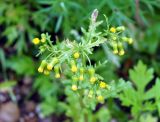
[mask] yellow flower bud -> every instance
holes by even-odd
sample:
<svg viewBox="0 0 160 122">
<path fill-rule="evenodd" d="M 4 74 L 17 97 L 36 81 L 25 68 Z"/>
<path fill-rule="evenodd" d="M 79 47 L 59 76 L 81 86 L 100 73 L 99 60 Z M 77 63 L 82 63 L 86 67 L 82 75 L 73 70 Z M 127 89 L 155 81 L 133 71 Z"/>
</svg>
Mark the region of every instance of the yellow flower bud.
<svg viewBox="0 0 160 122">
<path fill-rule="evenodd" d="M 90 78 L 90 82 L 93 84 L 94 84 L 96 80 L 96 76 L 95 78 L 94 76 Z"/>
<path fill-rule="evenodd" d="M 48 70 L 44 70 L 44 74 L 47 75 L 51 74 L 50 73 Z"/>
<path fill-rule="evenodd" d="M 56 73 L 55 76 L 55 78 L 60 78 L 60 74 L 58 73 Z"/>
<path fill-rule="evenodd" d="M 115 33 L 116 32 L 116 28 L 115 27 L 111 27 L 110 30 L 110 32 Z"/>
<path fill-rule="evenodd" d="M 70 88 L 74 91 L 77 91 L 78 87 L 77 89 L 77 85 L 72 85 L 72 88 Z"/>
<path fill-rule="evenodd" d="M 46 42 L 46 36 L 43 32 L 41 35 L 41 41 L 42 43 Z"/>
<path fill-rule="evenodd" d="M 48 70 L 52 70 L 53 66 L 58 63 L 59 59 L 58 61 L 58 58 L 54 57 L 51 61 L 47 66 L 47 67 Z"/>
<path fill-rule="evenodd" d="M 123 49 L 122 48 L 119 52 L 120 57 L 121 56 L 125 54 L 123 53 L 125 53 Z"/>
<path fill-rule="evenodd" d="M 132 38 L 128 38 L 128 43 L 131 44 L 133 43 L 133 39 Z"/>
<path fill-rule="evenodd" d="M 77 53 L 74 53 L 74 58 L 78 59 L 80 55 L 79 52 L 75 52 Z"/>
<path fill-rule="evenodd" d="M 43 68 L 39 67 L 38 70 L 38 72 L 42 73 L 43 72 Z"/>
<path fill-rule="evenodd" d="M 105 102 L 104 101 L 104 97 L 102 95 L 98 95 L 100 96 L 97 96 L 97 100 L 101 103 Z"/>
<path fill-rule="evenodd" d="M 31 41 L 36 45 L 38 45 L 40 42 L 39 38 L 35 38 Z"/>
<path fill-rule="evenodd" d="M 101 81 L 100 84 L 100 88 L 104 88 L 103 89 L 107 87 L 107 84 L 106 83 Z"/>
<path fill-rule="evenodd" d="M 47 67 L 48 70 L 52 70 L 53 66 L 50 64 L 48 64 Z"/>
<path fill-rule="evenodd" d="M 38 72 L 42 73 L 44 69 L 47 64 L 46 60 L 43 60 L 40 65 L 38 69 Z"/>
<path fill-rule="evenodd" d="M 114 49 L 113 52 L 114 54 L 118 54 L 118 50 L 116 49 Z"/>
<path fill-rule="evenodd" d="M 72 65 L 71 70 L 71 71 L 75 73 L 75 71 L 76 73 L 78 69 L 77 69 L 76 65 Z"/>
<path fill-rule="evenodd" d="M 83 75 L 80 75 L 79 79 L 81 82 L 84 78 Z"/>
</svg>

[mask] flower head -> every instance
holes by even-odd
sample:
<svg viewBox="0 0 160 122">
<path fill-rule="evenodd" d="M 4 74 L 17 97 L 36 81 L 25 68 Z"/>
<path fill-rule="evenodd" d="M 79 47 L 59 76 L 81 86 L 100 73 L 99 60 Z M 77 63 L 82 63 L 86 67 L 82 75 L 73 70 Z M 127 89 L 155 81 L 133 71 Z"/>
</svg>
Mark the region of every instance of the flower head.
<svg viewBox="0 0 160 122">
<path fill-rule="evenodd" d="M 95 83 L 96 79 L 95 75 L 94 77 L 93 75 L 90 79 L 90 81 L 93 85 Z"/>
<path fill-rule="evenodd" d="M 78 70 L 76 65 L 72 65 L 71 70 L 71 71 L 75 73 L 76 71 L 77 73 L 77 69 Z"/>
<path fill-rule="evenodd" d="M 38 72 L 42 73 L 47 64 L 46 60 L 43 60 L 40 65 L 38 69 Z"/>
<path fill-rule="evenodd" d="M 84 78 L 83 75 L 80 75 L 79 79 L 81 82 Z"/>
<path fill-rule="evenodd" d="M 44 72 L 45 75 L 49 75 L 51 73 L 49 71 L 45 69 Z"/>
<path fill-rule="evenodd" d="M 120 57 L 121 56 L 125 54 L 125 52 L 122 48 L 119 52 Z"/>
<path fill-rule="evenodd" d="M 110 32 L 115 33 L 116 32 L 116 28 L 115 27 L 111 27 L 110 30 Z"/>
<path fill-rule="evenodd" d="M 47 67 L 48 70 L 52 70 L 53 67 L 55 67 L 53 66 L 57 64 L 59 60 L 57 59 L 59 58 L 56 57 L 52 58 L 51 62 L 47 65 Z"/>
<path fill-rule="evenodd" d="M 75 52 L 77 53 L 74 53 L 74 58 L 77 59 L 78 59 L 80 55 L 79 52 Z"/>
<path fill-rule="evenodd" d="M 56 73 L 55 76 L 55 78 L 60 78 L 60 74 L 58 73 Z"/>
<path fill-rule="evenodd" d="M 100 88 L 104 88 L 102 89 L 106 88 L 107 84 L 105 82 L 101 81 L 100 84 Z"/>
<path fill-rule="evenodd" d="M 72 88 L 70 88 L 74 91 L 77 91 L 78 87 L 77 89 L 77 85 L 72 85 Z"/>
<path fill-rule="evenodd" d="M 133 43 L 133 39 L 132 38 L 128 38 L 128 43 L 131 44 Z"/>
<path fill-rule="evenodd" d="M 36 45 L 38 45 L 40 42 L 39 38 L 35 38 L 31 41 Z"/>
<path fill-rule="evenodd" d="M 39 73 L 42 73 L 43 72 L 43 68 L 41 67 L 39 67 L 38 70 Z"/>
<path fill-rule="evenodd" d="M 97 100 L 101 103 L 105 102 L 104 101 L 104 97 L 102 95 L 98 95 L 100 96 L 97 96 Z"/>
</svg>

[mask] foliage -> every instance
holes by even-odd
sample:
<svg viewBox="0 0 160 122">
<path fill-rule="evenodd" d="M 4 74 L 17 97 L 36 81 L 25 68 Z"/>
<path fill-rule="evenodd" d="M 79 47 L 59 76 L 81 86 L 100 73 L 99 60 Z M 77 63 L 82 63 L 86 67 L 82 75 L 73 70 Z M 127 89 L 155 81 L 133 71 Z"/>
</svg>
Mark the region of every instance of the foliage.
<svg viewBox="0 0 160 122">
<path fill-rule="evenodd" d="M 83 120 L 86 111 L 88 112 L 88 121 L 127 121 L 130 119 L 130 115 L 132 113 L 133 121 L 147 122 L 158 121 L 158 117 L 154 117 L 160 112 L 158 89 L 160 86 L 159 78 L 155 78 L 160 76 L 160 58 L 159 53 L 160 35 L 159 22 L 160 18 L 159 14 L 160 4 L 160 0 L 127 0 L 123 1 L 111 0 L 75 0 L 21 0 L 2 0 L 0 3 L 0 60 L 0 94 L 9 94 L 12 100 L 21 104 L 24 104 L 17 98 L 17 90 L 20 90 L 26 76 L 31 78 L 31 84 L 26 87 L 34 86 L 29 91 L 27 98 L 24 101 L 32 99 L 38 102 L 38 107 L 42 116 L 40 117 L 45 117 L 51 115 L 53 112 L 55 116 L 64 114 L 69 117 L 68 121 L 71 121 L 70 118 L 76 121 L 76 117 L 81 118 L 78 120 Z M 93 9 L 97 8 L 100 12 L 99 17 L 101 20 L 104 18 L 103 14 L 106 14 L 109 19 L 107 19 L 97 26 L 95 31 L 92 36 L 93 38 L 91 42 L 99 42 L 103 37 L 108 40 L 93 48 L 87 48 L 88 44 L 86 41 L 89 37 L 88 20 Z M 55 55 L 60 61 L 55 65 L 60 64 L 60 68 L 57 74 L 52 71 L 48 77 L 36 72 L 37 64 L 33 62 L 39 62 L 39 60 L 46 60 L 47 64 L 51 62 L 53 56 L 48 56 L 50 58 L 44 59 L 53 51 L 60 51 Z M 73 104 L 74 103 L 79 102 L 78 95 L 82 85 L 85 90 L 87 85 L 91 86 L 89 89 L 87 86 L 88 93 L 90 88 L 95 85 L 96 86 L 94 99 L 88 100 L 88 94 L 83 94 L 84 97 L 82 101 L 85 103 L 86 110 L 79 115 L 79 111 L 81 108 L 79 103 Z M 75 79 L 79 79 L 81 74 L 80 70 L 82 66 L 85 71 L 83 74 L 84 81 L 89 81 L 91 76 L 87 70 L 93 68 L 95 73 L 94 74 L 98 79 L 95 84 L 85 83 L 78 81 L 74 82 Z M 39 35 L 44 32 L 48 32 L 50 35 L 44 33 L 39 39 L 40 44 L 36 45 L 39 49 L 40 58 L 35 58 L 32 54 L 37 52 L 30 43 L 35 35 Z M 130 89 L 130 82 L 126 82 L 118 79 L 121 78 L 128 79 L 128 71 L 139 59 L 146 63 L 152 69 L 148 70 L 143 63 L 136 69 L 131 70 L 129 74 L 132 82 L 132 86 Z M 134 39 L 133 47 L 120 40 L 113 41 L 115 37 L 128 37 L 129 35 Z M 117 25 L 125 25 L 125 31 L 121 33 L 113 33 Z M 74 60 L 78 70 L 75 74 L 71 70 L 71 60 Z M 103 104 L 98 104 L 97 96 L 100 92 L 104 99 Z M 119 99 L 119 93 L 123 90 L 123 92 L 120 96 L 123 104 L 130 108 L 124 108 L 120 106 Z M 65 56 L 60 54 L 65 54 L 69 49 L 73 49 L 72 54 Z M 66 45 L 76 45 L 76 49 L 70 48 L 66 48 Z M 45 34 L 46 42 L 42 44 L 41 39 Z M 52 51 L 52 46 L 48 45 L 49 39 L 55 49 L 56 50 Z M 123 46 L 122 50 L 118 46 L 119 42 L 122 42 Z M 100 87 L 100 83 L 103 88 L 104 83 L 109 87 L 104 89 Z M 38 93 L 38 101 L 36 97 L 32 98 L 32 95 Z M 83 58 L 86 66 L 80 65 Z M 84 40 L 85 49 L 80 46 Z M 77 53 L 79 54 L 79 58 L 75 58 L 74 53 L 77 57 Z M 123 53 L 125 51 L 123 56 L 117 56 Z M 155 77 L 153 77 L 153 68 L 154 72 Z M 72 91 L 72 85 L 75 91 Z M 95 107 L 97 110 L 92 111 Z M 87 56 L 83 56 L 86 52 Z M 45 71 L 45 75 L 49 73 Z M 131 108 L 131 112 L 127 111 Z M 110 25 L 113 25 L 112 30 Z M 118 54 L 118 55 L 113 54 L 113 52 Z M 57 57 L 61 55 L 61 58 Z M 77 77 L 71 77 L 75 75 Z M 15 82 L 9 82 L 13 80 Z M 106 99 L 111 97 L 111 99 Z"/>
<path fill-rule="evenodd" d="M 14 56 L 9 59 L 6 63 L 6 67 L 8 67 L 13 70 L 19 75 L 33 75 L 35 73 L 35 69 L 33 60 L 29 57 L 24 55 L 20 55 L 22 56 Z"/>
<path fill-rule="evenodd" d="M 115 83 L 108 84 L 103 81 L 103 77 L 95 73 L 95 67 L 93 67 L 90 60 L 89 55 L 93 53 L 93 48 L 98 46 L 101 44 L 105 43 L 113 48 L 113 51 L 115 54 L 124 55 L 123 42 L 133 43 L 133 39 L 120 35 L 126 28 L 122 26 L 116 27 L 118 28 L 113 27 L 109 27 L 108 23 L 108 19 L 106 17 L 107 27 L 107 31 L 105 28 L 104 32 L 97 32 L 96 30 L 98 26 L 103 22 L 101 21 L 96 22 L 98 14 L 98 10 L 94 10 L 91 16 L 90 23 L 88 31 L 82 28 L 82 32 L 85 34 L 81 38 L 81 42 L 75 42 L 77 41 L 72 42 L 68 39 L 64 41 L 60 42 L 57 41 L 55 45 L 53 45 L 48 34 L 41 34 L 41 39 L 37 38 L 34 38 L 33 41 L 34 44 L 39 46 L 39 51 L 38 55 L 46 53 L 47 55 L 40 65 L 38 69 L 39 73 L 43 73 L 48 76 L 54 67 L 55 78 L 60 78 L 63 80 L 68 79 L 65 84 L 69 86 L 68 90 L 69 89 L 74 91 L 66 91 L 66 93 L 69 92 L 72 94 L 77 94 L 80 100 L 74 101 L 78 104 L 80 108 L 88 107 L 94 110 L 96 106 L 97 101 L 104 104 L 104 98 L 113 97 L 126 86 L 127 88 L 127 84 L 122 79 L 117 86 Z M 74 119 L 75 113 L 72 109 L 74 116 L 70 115 Z M 90 64 L 87 67 L 87 61 Z M 79 107 L 75 104 L 75 108 Z M 84 117 L 86 113 L 81 115 Z M 81 119 L 84 121 L 86 119 Z M 65 75 L 62 77 L 60 76 Z"/>
<path fill-rule="evenodd" d="M 12 91 L 12 88 L 16 85 L 16 81 L 5 81 L 2 83 L 0 83 L 0 92 L 5 91 Z"/>
<path fill-rule="evenodd" d="M 155 85 L 151 88 L 148 89 L 146 88 L 149 83 L 153 78 L 153 68 L 147 69 L 146 65 L 139 61 L 139 63 L 133 68 L 135 69 L 130 70 L 129 74 L 130 78 L 133 82 L 133 86 L 129 89 L 125 89 L 120 95 L 119 97 L 121 100 L 123 105 L 128 106 L 128 107 L 131 106 L 131 112 L 133 116 L 134 116 L 136 121 L 140 121 L 138 120 L 141 114 L 145 112 L 151 112 L 158 109 L 159 111 L 158 99 L 159 101 L 158 89 L 156 88 L 159 88 L 159 84 L 160 82 L 158 78 L 157 79 Z"/>
</svg>

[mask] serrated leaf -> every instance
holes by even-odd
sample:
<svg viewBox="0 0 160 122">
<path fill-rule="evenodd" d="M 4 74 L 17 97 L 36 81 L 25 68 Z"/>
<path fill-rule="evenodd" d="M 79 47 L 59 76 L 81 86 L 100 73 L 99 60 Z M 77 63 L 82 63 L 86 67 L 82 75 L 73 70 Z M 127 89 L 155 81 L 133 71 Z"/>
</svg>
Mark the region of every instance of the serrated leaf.
<svg viewBox="0 0 160 122">
<path fill-rule="evenodd" d="M 137 65 L 133 68 L 135 69 L 130 70 L 129 74 L 131 79 L 132 80 L 134 84 L 133 85 L 130 89 L 127 89 L 122 92 L 119 97 L 121 100 L 123 105 L 127 106 L 131 106 L 131 112 L 132 114 L 135 118 L 139 116 L 142 112 L 147 111 L 152 111 L 156 109 L 156 107 L 155 102 L 149 100 L 152 98 L 156 98 L 154 97 L 155 93 L 154 87 L 153 87 L 146 92 L 145 93 L 146 85 L 152 80 L 153 76 L 153 70 L 152 68 L 148 69 L 147 70 L 147 66 L 140 61 L 139 61 Z M 158 92 L 157 90 L 156 92 Z"/>
<path fill-rule="evenodd" d="M 151 68 L 152 69 L 147 69 L 146 65 L 144 64 L 140 61 L 139 61 L 137 66 L 134 67 L 134 69 L 129 71 L 130 79 L 134 82 L 136 86 L 139 91 L 144 91 L 144 89 L 149 82 L 151 79 L 152 81 L 153 75 L 153 69 Z"/>
</svg>

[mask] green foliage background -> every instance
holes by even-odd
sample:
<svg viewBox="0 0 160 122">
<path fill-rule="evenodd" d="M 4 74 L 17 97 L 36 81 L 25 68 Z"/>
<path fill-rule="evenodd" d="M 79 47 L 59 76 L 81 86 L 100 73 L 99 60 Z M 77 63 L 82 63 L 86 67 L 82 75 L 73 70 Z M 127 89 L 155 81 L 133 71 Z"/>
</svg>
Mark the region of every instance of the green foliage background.
<svg viewBox="0 0 160 122">
<path fill-rule="evenodd" d="M 158 117 L 158 113 L 153 114 L 156 108 L 160 109 L 159 100 L 159 95 L 154 93 L 158 93 L 159 79 L 155 80 L 160 74 L 160 17 L 159 13 L 160 9 L 160 0 L 75 0 L 8 0 L 0 0 L 0 60 L 1 64 L 0 71 L 0 81 L 5 83 L 11 80 L 6 87 L 11 86 L 11 88 L 16 80 L 17 84 L 22 81 L 26 76 L 32 78 L 32 86 L 31 93 L 25 97 L 29 99 L 31 95 L 38 91 L 41 98 L 38 104 L 42 107 L 43 115 L 47 116 L 53 113 L 60 114 L 65 113 L 74 120 L 74 116 L 79 115 L 73 109 L 78 110 L 71 105 L 72 100 L 76 102 L 76 98 L 68 93 L 66 95 L 71 97 L 65 101 L 69 103 L 69 107 L 62 101 L 60 100 L 60 96 L 64 95 L 63 86 L 55 81 L 52 77 L 41 76 L 37 71 L 38 63 L 39 59 L 33 55 L 37 53 L 31 42 L 34 37 L 38 36 L 42 32 L 47 32 L 51 34 L 53 39 L 57 38 L 61 39 L 74 37 L 79 38 L 81 34 L 80 28 L 88 25 L 90 14 L 96 8 L 98 9 L 100 14 L 99 18 L 102 18 L 104 13 L 109 19 L 109 23 L 114 26 L 123 25 L 127 27 L 127 33 L 131 35 L 134 40 L 133 46 L 126 46 L 126 54 L 122 57 L 118 57 L 112 54 L 112 53 L 109 49 L 102 45 L 102 47 L 97 49 L 95 54 L 91 58 L 93 62 L 103 61 L 107 59 L 108 63 L 104 66 L 96 70 L 108 81 L 115 80 L 122 78 L 133 81 L 133 87 L 124 92 L 118 97 L 123 102 L 121 103 L 131 109 L 131 115 L 140 120 L 140 121 L 155 122 Z M 115 99 L 109 99 L 101 109 L 97 110 L 94 114 L 90 113 L 90 121 L 97 121 L 104 122 L 103 118 L 107 121 L 115 118 L 122 122 L 128 119 L 129 114 L 121 108 Z M 151 80 L 155 82 L 150 86 L 152 89 L 146 91 L 145 87 Z M 138 60 L 141 60 L 135 69 L 129 71 L 133 66 L 137 64 Z M 145 64 L 154 69 L 154 74 L 152 70 L 147 70 Z M 155 103 L 150 102 L 151 98 L 155 98 Z M 143 105 L 148 106 L 143 110 L 138 110 L 144 107 Z M 144 98 L 139 99 L 142 95 Z M 152 118 L 152 115 L 157 118 Z M 148 120 L 144 119 L 148 118 Z"/>
</svg>

